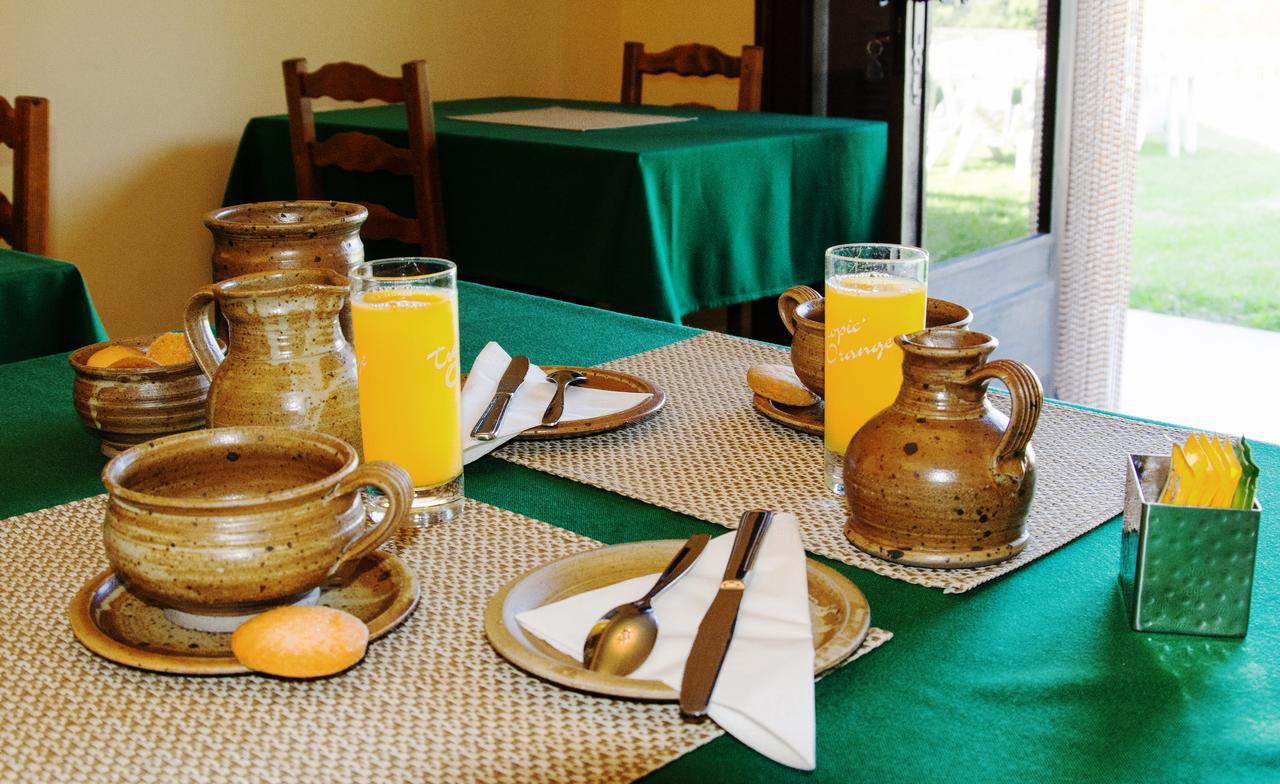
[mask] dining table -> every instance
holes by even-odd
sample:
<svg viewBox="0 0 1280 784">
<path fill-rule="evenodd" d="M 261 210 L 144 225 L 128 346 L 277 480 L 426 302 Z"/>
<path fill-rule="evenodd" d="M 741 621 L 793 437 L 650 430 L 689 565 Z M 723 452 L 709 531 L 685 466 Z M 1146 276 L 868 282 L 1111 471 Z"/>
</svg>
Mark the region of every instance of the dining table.
<svg viewBox="0 0 1280 784">
<path fill-rule="evenodd" d="M 518 97 L 437 101 L 434 111 L 449 254 L 465 278 L 678 323 L 688 313 L 776 295 L 798 281 L 821 280 L 824 248 L 843 243 L 873 241 L 881 237 L 886 183 L 887 125 L 880 121 Z M 223 200 L 228 205 L 296 197 L 287 115 L 251 118 L 241 137 Z M 682 122 L 583 131 L 461 120 L 472 115 L 549 108 L 671 116 Z M 406 216 L 415 213 L 408 177 L 325 168 L 324 193 L 332 199 L 381 203 Z M 317 137 L 352 131 L 374 134 L 395 145 L 407 146 L 406 116 L 400 104 L 315 112 Z M 412 247 L 369 242 L 368 258 L 416 254 Z"/>
<path fill-rule="evenodd" d="M 6 248 L 0 248 L 0 311 L 5 317 L 4 329 L 0 334 L 0 364 L 66 351 L 106 339 L 106 335 L 78 268 L 67 262 Z"/>
<path fill-rule="evenodd" d="M 967 593 L 952 595 L 813 556 L 852 580 L 867 597 L 874 625 L 892 630 L 894 639 L 865 657 L 829 672 L 816 685 L 817 768 L 809 774 L 774 764 L 727 735 L 719 737 L 648 774 L 646 782 L 1038 781 L 1275 781 L 1280 771 L 1280 545 L 1271 511 L 1280 495 L 1280 446 L 1257 442 L 1253 452 L 1261 471 L 1260 495 L 1263 507 L 1248 637 L 1236 640 L 1131 631 L 1116 578 L 1121 546 L 1120 519 L 1113 519 L 1041 558 Z M 72 372 L 63 353 L 0 366 L 0 518 L 102 493 L 99 445 L 80 427 L 71 403 Z M 701 334 L 696 329 L 472 283 L 459 285 L 461 346 L 464 368 L 490 339 L 540 364 L 592 365 L 675 344 Z M 608 544 L 721 533 L 725 529 L 668 509 L 508 462 L 499 451 L 465 467 L 467 496 Z M 86 753 L 75 731 L 15 727 L 0 720 L 0 746 L 18 736 L 44 744 L 50 766 L 61 755 Z M 198 699 L 198 679 L 143 673 L 157 699 Z M 26 670 L 19 643 L 0 644 L 0 684 Z M 94 654 L 80 649 L 67 678 L 101 678 L 101 689 L 113 689 L 109 673 L 85 670 Z M 47 595 L 47 624 L 64 626 L 70 595 Z M 0 596 L 0 637 L 11 638 L 16 621 Z M 612 761 L 602 757 L 576 779 L 601 780 Z M 539 738 L 514 737 L 505 742 L 518 754 L 538 744 Z M 386 725 L 406 732 L 411 716 L 387 716 Z M 55 545 L 42 556 L 49 571 L 61 568 Z M 438 589 L 429 570 L 421 576 L 424 596 Z M 477 640 L 484 634 L 478 619 L 485 596 L 474 596 Z M 422 745 L 453 742 L 447 737 L 422 737 Z M 674 397 L 655 422 L 682 406 Z M 172 741 L 199 750 L 200 738 Z M 62 631 L 66 646 L 78 647 L 69 630 Z M 723 393 L 750 399 L 745 387 Z M 600 711 L 613 701 L 593 696 Z M 467 534 L 466 516 L 452 524 Z M 323 681 L 298 688 L 330 689 Z"/>
</svg>

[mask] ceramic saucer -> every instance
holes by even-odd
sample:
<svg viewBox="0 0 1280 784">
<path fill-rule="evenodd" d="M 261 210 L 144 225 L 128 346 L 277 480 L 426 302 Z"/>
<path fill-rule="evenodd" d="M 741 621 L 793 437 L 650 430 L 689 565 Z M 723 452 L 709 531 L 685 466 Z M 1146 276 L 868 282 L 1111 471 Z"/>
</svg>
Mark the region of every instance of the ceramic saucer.
<svg viewBox="0 0 1280 784">
<path fill-rule="evenodd" d="M 230 634 L 196 631 L 178 625 L 167 619 L 163 607 L 148 602 L 131 592 L 120 576 L 109 569 L 90 580 L 77 594 L 68 610 L 73 633 L 89 650 L 114 662 L 154 672 L 194 675 L 224 675 L 250 672 L 230 653 Z M 368 624 L 371 642 L 387 634 L 407 618 L 418 605 L 419 581 L 394 554 L 377 551 L 357 563 L 353 570 L 343 570 L 343 579 L 320 586 L 319 605 L 345 610 Z"/>
</svg>

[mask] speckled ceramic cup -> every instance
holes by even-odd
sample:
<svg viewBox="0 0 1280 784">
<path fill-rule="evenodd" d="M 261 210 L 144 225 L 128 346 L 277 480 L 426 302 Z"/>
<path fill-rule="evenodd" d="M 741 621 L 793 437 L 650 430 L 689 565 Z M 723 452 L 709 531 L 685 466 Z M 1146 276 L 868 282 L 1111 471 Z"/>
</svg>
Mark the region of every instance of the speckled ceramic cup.
<svg viewBox="0 0 1280 784">
<path fill-rule="evenodd" d="M 298 599 L 333 575 L 341 565 L 360 559 L 377 548 L 401 525 L 412 500 L 412 483 L 406 471 L 389 462 L 360 463 L 354 448 L 335 437 L 315 432 L 263 427 L 238 427 L 203 430 L 157 439 L 129 449 L 108 462 L 101 476 L 110 496 L 104 524 L 104 541 L 108 560 L 134 592 L 167 607 L 198 615 L 241 615 Z M 368 485 L 380 490 L 387 500 L 387 512 L 372 528 L 365 529 L 365 509 L 360 490 Z"/>
</svg>

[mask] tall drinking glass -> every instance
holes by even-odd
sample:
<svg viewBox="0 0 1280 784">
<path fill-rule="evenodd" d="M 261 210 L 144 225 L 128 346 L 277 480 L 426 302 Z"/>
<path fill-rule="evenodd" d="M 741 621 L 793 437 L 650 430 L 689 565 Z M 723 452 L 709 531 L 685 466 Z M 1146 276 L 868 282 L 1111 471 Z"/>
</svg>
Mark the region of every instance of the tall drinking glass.
<svg viewBox="0 0 1280 784">
<path fill-rule="evenodd" d="M 854 434 L 876 414 L 894 401 L 902 380 L 902 352 L 893 341 L 896 336 L 925 328 L 928 253 L 921 249 L 887 244 L 853 244 L 830 247 L 825 254 L 825 349 L 824 388 L 825 414 L 825 475 L 828 488 L 837 495 L 843 495 L 843 456 Z"/>
<path fill-rule="evenodd" d="M 418 526 L 450 520 L 460 515 L 463 502 L 462 442 L 460 428 L 460 381 L 456 266 L 447 260 L 423 258 L 402 258 L 366 262 L 352 272 L 351 312 L 358 375 L 359 403 L 365 460 L 392 460 L 410 472 L 415 488 L 412 512 L 406 525 Z"/>
</svg>

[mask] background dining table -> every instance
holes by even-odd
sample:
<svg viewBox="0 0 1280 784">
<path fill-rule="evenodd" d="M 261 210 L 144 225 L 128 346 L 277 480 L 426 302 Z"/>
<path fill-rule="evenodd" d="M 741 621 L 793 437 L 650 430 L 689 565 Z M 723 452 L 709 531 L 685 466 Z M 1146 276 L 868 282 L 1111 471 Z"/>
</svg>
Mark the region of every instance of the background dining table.
<svg viewBox="0 0 1280 784">
<path fill-rule="evenodd" d="M 760 782 L 805 781 L 1240 781 L 1273 780 L 1280 769 L 1280 551 L 1271 513 L 1265 512 L 1259 537 L 1250 632 L 1243 641 L 1130 632 L 1117 585 L 1121 524 L 1115 519 L 1045 557 L 968 594 L 948 595 L 819 558 L 857 583 L 870 601 L 873 624 L 894 631 L 894 639 L 882 649 L 825 676 L 816 686 L 818 770 L 811 775 L 780 767 L 725 736 L 655 771 L 647 780 Z M 72 373 L 63 354 L 0 366 L 0 518 L 101 493 L 99 445 L 81 428 L 71 405 Z M 467 283 L 460 285 L 461 351 L 467 365 L 489 339 L 541 363 L 591 365 L 662 346 L 699 334 L 689 328 Z M 724 532 L 709 523 L 487 456 L 465 469 L 468 496 L 610 543 Z M 1254 452 L 1262 471 L 1260 495 L 1265 506 L 1280 496 L 1280 446 L 1258 443 Z M 49 624 L 63 624 L 70 596 L 48 596 Z M 49 569 L 57 569 L 57 550 L 48 552 Z M 5 628 L 4 603 L 0 598 L 0 632 Z"/>
<path fill-rule="evenodd" d="M 512 97 L 441 101 L 434 105 L 450 258 L 458 263 L 461 277 L 536 292 L 673 322 L 694 311 L 776 295 L 798 281 L 821 280 L 824 249 L 835 244 L 876 240 L 882 222 L 888 126 L 878 121 Z M 224 205 L 296 197 L 287 115 L 253 118 L 243 133 L 224 196 Z M 551 106 L 694 117 L 692 121 L 592 131 L 550 129 L 459 120 L 458 116 Z M 408 178 L 326 169 L 325 192 L 330 198 L 383 203 L 405 215 L 414 214 Z M 394 144 L 407 146 L 406 118 L 399 105 L 316 112 L 317 135 L 322 139 L 344 130 L 374 133 Z M 411 247 L 369 243 L 367 257 L 414 254 Z"/>
<path fill-rule="evenodd" d="M 106 339 L 106 335 L 78 269 L 70 263 L 0 247 L 0 311 L 4 319 L 4 328 L 0 333 L 0 364 L 66 351 Z"/>
</svg>

